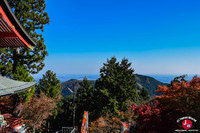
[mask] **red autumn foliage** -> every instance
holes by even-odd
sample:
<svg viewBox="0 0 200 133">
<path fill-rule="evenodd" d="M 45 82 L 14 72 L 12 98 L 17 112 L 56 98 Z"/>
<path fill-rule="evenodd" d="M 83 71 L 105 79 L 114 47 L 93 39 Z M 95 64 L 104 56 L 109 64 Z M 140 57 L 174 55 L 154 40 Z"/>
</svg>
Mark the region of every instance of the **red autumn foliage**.
<svg viewBox="0 0 200 133">
<path fill-rule="evenodd" d="M 173 122 L 173 118 L 175 121 L 176 119 L 173 114 L 168 114 L 168 111 L 163 108 L 162 104 L 161 104 L 157 101 L 154 102 L 156 103 L 151 103 L 144 105 L 137 106 L 133 104 L 130 108 L 134 112 L 135 116 L 136 126 L 135 130 L 139 132 L 140 133 L 158 133 L 162 132 L 163 133 L 173 131 L 174 128 L 175 130 L 176 125 L 174 120 Z"/>
<path fill-rule="evenodd" d="M 157 92 L 159 92 L 163 94 L 157 97 L 159 101 L 163 104 L 166 109 L 174 110 L 179 111 L 183 113 L 193 115 L 196 117 L 200 118 L 199 109 L 200 111 L 200 78 L 196 76 L 194 76 L 192 80 L 187 82 L 183 80 L 180 82 L 175 82 L 170 86 L 159 86 Z"/>
<path fill-rule="evenodd" d="M 159 86 L 157 92 L 159 92 L 163 94 L 154 98 L 158 100 L 153 105 L 151 102 L 145 105 L 141 105 L 139 106 L 133 105 L 130 107 L 134 113 L 135 114 L 136 128 L 138 132 L 145 133 L 158 133 L 162 132 L 163 133 L 174 132 L 176 128 L 180 128 L 177 122 L 176 121 L 177 119 L 186 115 L 194 116 L 198 121 L 200 117 L 199 111 L 200 109 L 200 78 L 196 76 L 194 76 L 194 78 L 190 81 L 181 80 L 180 82 L 175 82 L 170 85 L 171 86 Z"/>
</svg>

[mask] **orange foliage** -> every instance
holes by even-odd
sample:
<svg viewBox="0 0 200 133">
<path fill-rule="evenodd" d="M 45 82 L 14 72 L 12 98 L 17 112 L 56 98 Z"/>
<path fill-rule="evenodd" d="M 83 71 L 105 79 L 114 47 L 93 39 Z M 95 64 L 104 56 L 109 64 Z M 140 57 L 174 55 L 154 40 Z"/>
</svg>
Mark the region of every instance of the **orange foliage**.
<svg viewBox="0 0 200 133">
<path fill-rule="evenodd" d="M 26 103 L 22 104 L 22 103 L 17 107 L 15 112 L 20 112 L 20 114 L 23 118 L 26 125 L 31 127 L 40 128 L 43 123 L 45 122 L 44 120 L 48 118 L 52 113 L 53 110 L 56 106 L 55 100 L 46 96 L 43 92 L 40 96 L 33 95 L 29 103 Z"/>
<path fill-rule="evenodd" d="M 194 76 L 192 80 L 187 82 L 185 81 L 178 82 L 174 82 L 171 86 L 159 86 L 157 92 L 159 92 L 163 94 L 157 97 L 162 104 L 166 106 L 163 106 L 168 109 L 171 109 L 179 111 L 186 113 L 195 114 L 195 115 L 199 114 L 200 106 L 199 107 L 200 101 L 200 78 L 196 76 Z M 200 118 L 199 116 L 196 117 L 198 117 Z"/>
<path fill-rule="evenodd" d="M 112 114 L 107 114 L 106 116 L 102 116 L 96 120 L 97 121 L 91 122 L 89 129 L 90 127 L 90 132 L 93 133 L 119 133 L 122 129 L 122 122 L 132 123 L 133 124 L 132 118 L 133 114 L 134 113 L 127 111 L 129 112 L 123 113 L 125 112 L 118 112 L 118 115 L 116 116 L 110 115 Z"/>
</svg>

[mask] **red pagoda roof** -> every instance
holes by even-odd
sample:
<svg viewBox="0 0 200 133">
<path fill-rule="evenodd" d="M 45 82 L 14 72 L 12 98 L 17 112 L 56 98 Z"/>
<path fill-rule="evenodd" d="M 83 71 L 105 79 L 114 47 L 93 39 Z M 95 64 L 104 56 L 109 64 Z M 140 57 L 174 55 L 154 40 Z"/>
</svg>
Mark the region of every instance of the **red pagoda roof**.
<svg viewBox="0 0 200 133">
<path fill-rule="evenodd" d="M 12 11 L 8 4 L 6 0 L 1 0 L 0 5 L 0 48 L 9 47 L 28 47 L 32 49 L 36 44 L 20 24 L 19 22 Z"/>
</svg>

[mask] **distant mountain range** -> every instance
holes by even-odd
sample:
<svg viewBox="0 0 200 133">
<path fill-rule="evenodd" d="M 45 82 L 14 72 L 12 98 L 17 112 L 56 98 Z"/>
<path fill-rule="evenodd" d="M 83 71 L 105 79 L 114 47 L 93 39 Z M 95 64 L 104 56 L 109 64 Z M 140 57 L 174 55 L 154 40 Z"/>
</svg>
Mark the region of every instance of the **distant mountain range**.
<svg viewBox="0 0 200 133">
<path fill-rule="evenodd" d="M 157 90 L 158 85 L 164 86 L 168 85 L 168 83 L 164 83 L 159 81 L 152 77 L 143 75 L 135 74 L 135 78 L 137 86 L 137 89 L 140 90 L 144 87 L 144 88 L 148 90 L 150 95 L 153 96 L 153 95 L 157 95 L 160 94 L 154 91 Z"/>
<path fill-rule="evenodd" d="M 71 93 L 70 90 L 67 88 L 70 88 L 73 92 L 73 84 L 74 86 L 75 91 L 76 90 L 80 88 L 80 84 L 78 84 L 82 82 L 82 80 L 72 79 L 71 79 L 65 82 L 61 83 L 61 85 L 63 88 L 61 92 L 62 96 L 65 96 L 63 97 L 67 96 L 72 95 L 72 91 Z M 97 80 L 89 80 L 92 86 L 94 87 L 95 81 Z"/>
<path fill-rule="evenodd" d="M 66 74 L 62 73 L 64 74 L 57 74 L 57 78 L 61 81 L 61 83 L 68 81 L 68 80 L 73 79 L 81 80 L 85 77 L 87 77 L 88 80 L 95 80 L 99 78 L 99 74 Z M 181 76 L 181 73 L 180 75 L 176 74 L 178 75 L 172 75 L 168 74 L 170 75 L 150 74 L 143 74 L 150 77 L 152 77 L 157 80 L 163 83 L 170 83 L 170 81 L 171 81 L 176 77 Z M 42 73 L 34 75 L 33 75 L 35 80 L 37 81 L 42 78 Z M 194 76 L 195 75 L 187 75 L 186 80 L 191 80 Z M 137 74 L 140 75 L 142 74 Z"/>
<path fill-rule="evenodd" d="M 158 95 L 158 93 L 154 91 L 157 90 L 157 86 L 159 85 L 163 86 L 168 85 L 167 83 L 163 83 L 157 80 L 152 77 L 143 75 L 135 74 L 135 78 L 137 86 L 137 89 L 140 90 L 141 90 L 143 86 L 145 88 L 150 92 L 148 93 L 152 96 L 154 95 Z M 61 83 L 61 85 L 63 88 L 61 94 L 64 96 L 68 96 L 72 94 L 68 88 L 72 89 L 74 84 L 74 87 L 76 90 L 81 87 L 80 86 L 79 83 L 83 81 L 82 80 L 72 79 L 69 80 L 65 82 Z M 92 86 L 94 86 L 96 80 L 90 80 Z"/>
</svg>

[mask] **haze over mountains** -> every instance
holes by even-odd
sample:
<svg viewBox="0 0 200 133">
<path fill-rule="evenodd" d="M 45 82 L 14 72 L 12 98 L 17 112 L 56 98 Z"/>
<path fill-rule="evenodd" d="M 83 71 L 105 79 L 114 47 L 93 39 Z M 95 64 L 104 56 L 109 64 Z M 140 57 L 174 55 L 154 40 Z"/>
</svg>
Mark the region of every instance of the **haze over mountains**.
<svg viewBox="0 0 200 133">
<path fill-rule="evenodd" d="M 149 91 L 150 96 L 157 95 L 159 94 L 154 91 L 157 90 L 157 86 L 159 85 L 163 86 L 168 85 L 167 83 L 163 83 L 157 80 L 152 77 L 143 75 L 135 74 L 135 78 L 137 85 L 137 89 L 140 90 L 144 87 L 145 88 Z M 61 83 L 61 85 L 63 88 L 62 92 L 61 92 L 63 96 L 68 96 L 72 94 L 69 90 L 68 88 L 72 89 L 74 84 L 74 88 L 77 90 L 80 86 L 79 83 L 83 81 L 82 80 L 72 79 L 70 80 L 69 80 L 65 82 Z M 94 87 L 95 81 L 96 80 L 90 80 L 92 86 Z"/>
<path fill-rule="evenodd" d="M 57 74 L 57 77 L 61 82 L 62 83 L 71 79 L 74 79 L 81 80 L 85 77 L 87 77 L 88 80 L 95 80 L 99 78 L 99 74 Z M 167 75 L 151 74 L 138 74 L 140 75 L 144 75 L 152 77 L 161 82 L 166 83 L 170 83 L 170 81 L 174 79 L 176 77 L 181 75 L 182 74 L 178 75 Z M 37 81 L 42 78 L 42 75 L 40 74 L 36 75 L 33 75 L 36 81 Z M 191 80 L 194 75 L 189 75 L 185 78 L 188 80 Z"/>
</svg>

